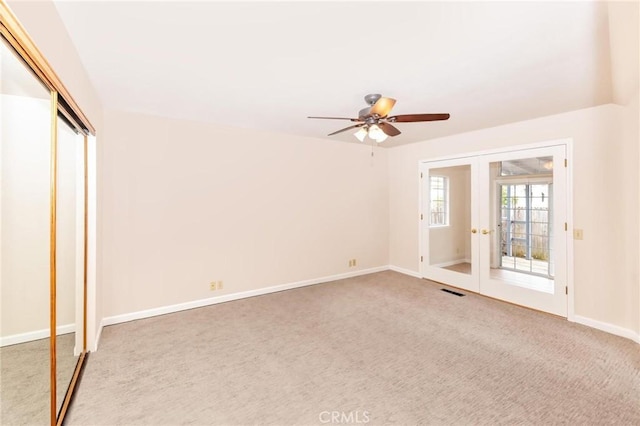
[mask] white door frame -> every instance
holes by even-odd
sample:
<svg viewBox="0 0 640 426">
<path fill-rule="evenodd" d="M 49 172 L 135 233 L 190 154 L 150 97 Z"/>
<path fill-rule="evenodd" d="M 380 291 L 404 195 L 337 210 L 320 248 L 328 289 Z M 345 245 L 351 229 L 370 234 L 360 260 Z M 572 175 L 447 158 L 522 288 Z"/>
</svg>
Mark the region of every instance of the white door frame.
<svg viewBox="0 0 640 426">
<path fill-rule="evenodd" d="M 93 352 L 97 351 L 101 328 L 101 322 L 100 313 L 97 308 L 97 199 L 97 140 L 95 136 L 87 136 L 87 182 L 88 186 L 87 203 L 87 233 L 86 237 L 87 241 L 87 267 L 86 300 L 87 304 L 86 311 L 86 322 L 87 344 L 86 351 Z"/>
<path fill-rule="evenodd" d="M 568 290 L 567 301 L 567 319 L 575 322 L 574 285 L 574 257 L 573 234 L 573 138 L 561 138 L 534 143 L 509 146 L 479 151 L 473 151 L 450 155 L 422 159 L 418 161 L 418 171 L 417 176 L 419 181 L 418 188 L 418 211 L 416 215 L 417 219 L 418 243 L 418 255 L 419 275 L 424 278 L 424 267 L 420 259 L 425 257 L 424 247 L 423 224 L 420 215 L 425 213 L 423 209 L 423 180 L 420 175 L 424 163 L 439 161 L 460 159 L 477 156 L 521 151 L 538 148 L 551 147 L 561 145 L 565 147 L 567 160 L 566 173 L 566 185 L 567 241 L 566 248 L 567 270 L 567 286 Z"/>
</svg>

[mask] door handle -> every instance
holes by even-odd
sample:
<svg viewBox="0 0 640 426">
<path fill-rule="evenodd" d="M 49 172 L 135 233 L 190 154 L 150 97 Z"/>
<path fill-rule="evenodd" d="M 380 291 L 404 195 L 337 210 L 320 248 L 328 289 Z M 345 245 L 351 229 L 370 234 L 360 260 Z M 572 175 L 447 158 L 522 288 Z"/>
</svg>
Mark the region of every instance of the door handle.
<svg viewBox="0 0 640 426">
<path fill-rule="evenodd" d="M 471 231 L 471 233 L 475 234 L 476 232 L 477 234 L 477 229 L 476 228 L 472 228 Z"/>
<path fill-rule="evenodd" d="M 486 229 L 482 229 L 482 231 L 481 231 L 483 235 L 490 234 L 488 233 L 492 232 Z"/>
</svg>

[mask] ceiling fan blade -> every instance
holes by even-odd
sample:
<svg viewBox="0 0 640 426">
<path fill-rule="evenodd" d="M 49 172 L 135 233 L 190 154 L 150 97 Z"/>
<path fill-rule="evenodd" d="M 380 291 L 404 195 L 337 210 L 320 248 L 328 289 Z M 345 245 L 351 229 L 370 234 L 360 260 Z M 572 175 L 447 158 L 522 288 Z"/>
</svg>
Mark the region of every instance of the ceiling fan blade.
<svg viewBox="0 0 640 426">
<path fill-rule="evenodd" d="M 355 122 L 362 121 L 359 119 L 354 118 L 338 117 L 322 117 L 314 116 L 310 116 L 306 118 L 315 119 L 325 119 L 344 120 L 349 120 Z"/>
<path fill-rule="evenodd" d="M 384 122 L 380 122 L 379 124 L 378 122 L 378 126 L 386 135 L 391 136 L 396 136 L 400 134 L 401 134 L 400 130 L 398 129 L 394 126 L 388 123 Z"/>
<path fill-rule="evenodd" d="M 450 114 L 446 113 L 439 113 L 435 114 L 408 114 L 393 116 L 388 118 L 389 121 L 394 122 L 418 122 L 431 121 L 446 120 L 450 118 Z"/>
<path fill-rule="evenodd" d="M 348 130 L 364 126 L 366 124 L 364 123 L 360 123 L 362 124 L 358 124 L 341 129 L 332 133 L 328 134 L 328 136 L 334 135 Z"/>
<path fill-rule="evenodd" d="M 381 97 L 371 108 L 370 113 L 371 115 L 376 114 L 380 117 L 386 117 L 389 113 L 393 107 L 396 102 L 396 99 Z"/>
</svg>

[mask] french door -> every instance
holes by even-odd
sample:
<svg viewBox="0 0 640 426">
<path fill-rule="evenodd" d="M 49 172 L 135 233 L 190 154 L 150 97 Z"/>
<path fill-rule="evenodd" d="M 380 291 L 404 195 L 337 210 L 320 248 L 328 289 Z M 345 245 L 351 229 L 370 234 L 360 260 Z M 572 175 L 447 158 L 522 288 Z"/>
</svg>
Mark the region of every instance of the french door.
<svg viewBox="0 0 640 426">
<path fill-rule="evenodd" d="M 566 148 L 563 144 L 549 147 L 495 153 L 421 163 L 421 273 L 422 277 L 467 290 L 561 316 L 567 316 L 567 240 L 566 223 L 567 219 Z"/>
</svg>

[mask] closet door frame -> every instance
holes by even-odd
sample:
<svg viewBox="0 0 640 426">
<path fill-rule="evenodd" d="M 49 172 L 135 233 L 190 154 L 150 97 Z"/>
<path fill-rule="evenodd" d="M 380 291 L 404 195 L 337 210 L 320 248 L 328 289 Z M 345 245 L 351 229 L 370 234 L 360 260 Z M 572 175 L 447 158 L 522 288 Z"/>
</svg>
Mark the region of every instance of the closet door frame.
<svg viewBox="0 0 640 426">
<path fill-rule="evenodd" d="M 50 356 L 51 382 L 50 386 L 51 396 L 51 425 L 61 425 L 72 398 L 74 388 L 78 381 L 87 355 L 87 310 L 91 309 L 91 315 L 95 316 L 94 288 L 88 289 L 87 283 L 95 284 L 95 185 L 95 170 L 88 170 L 89 165 L 95 166 L 95 138 L 88 139 L 88 135 L 95 136 L 96 130 L 70 93 L 6 3 L 0 1 L 0 35 L 4 38 L 36 76 L 50 90 L 52 103 L 51 116 L 51 198 L 50 265 Z M 84 134 L 84 230 L 84 288 L 82 301 L 83 309 L 82 340 L 83 347 L 60 412 L 57 411 L 56 390 L 56 241 L 57 129 L 57 118 L 59 112 L 76 126 L 77 130 Z M 88 290 L 92 293 L 91 306 L 87 301 Z M 87 271 L 88 262 L 92 269 Z M 93 146 L 87 146 L 91 142 Z"/>
</svg>

